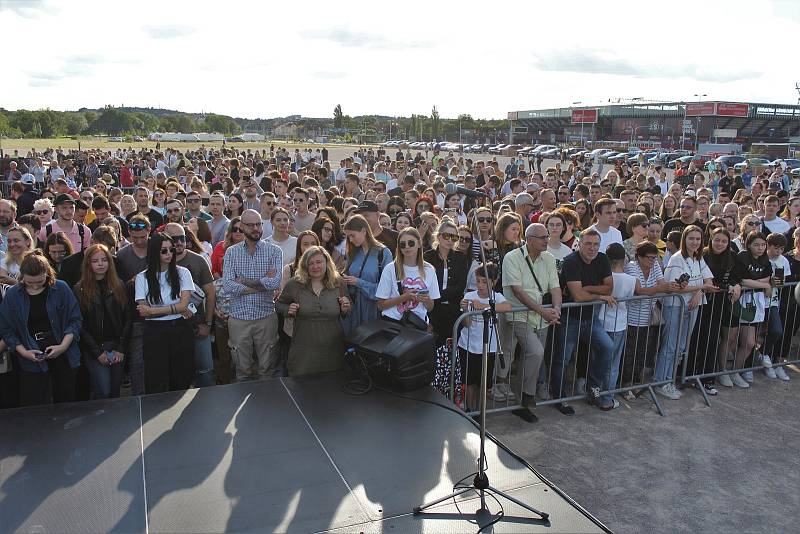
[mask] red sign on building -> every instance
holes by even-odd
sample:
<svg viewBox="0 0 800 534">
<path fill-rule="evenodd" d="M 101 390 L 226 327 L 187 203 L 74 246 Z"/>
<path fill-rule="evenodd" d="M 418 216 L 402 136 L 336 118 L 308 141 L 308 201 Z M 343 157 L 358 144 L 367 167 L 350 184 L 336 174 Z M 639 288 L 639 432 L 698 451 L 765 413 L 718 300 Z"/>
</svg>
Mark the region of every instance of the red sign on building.
<svg viewBox="0 0 800 534">
<path fill-rule="evenodd" d="M 596 123 L 598 119 L 598 109 L 572 109 L 572 124 L 589 123 Z"/>
<path fill-rule="evenodd" d="M 749 104 L 733 103 L 717 103 L 717 115 L 731 117 L 747 117 L 749 114 Z"/>
<path fill-rule="evenodd" d="M 716 107 L 715 103 L 711 102 L 704 102 L 700 103 L 686 103 L 686 117 L 695 116 L 711 116 L 715 115 Z"/>
</svg>

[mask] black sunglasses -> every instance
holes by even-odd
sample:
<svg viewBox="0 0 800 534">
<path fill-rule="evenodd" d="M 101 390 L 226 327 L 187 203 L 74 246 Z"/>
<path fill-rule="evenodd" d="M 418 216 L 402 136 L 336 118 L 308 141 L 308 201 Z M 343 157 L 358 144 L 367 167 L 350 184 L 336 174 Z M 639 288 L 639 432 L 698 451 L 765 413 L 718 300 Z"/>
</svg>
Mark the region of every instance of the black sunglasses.
<svg viewBox="0 0 800 534">
<path fill-rule="evenodd" d="M 412 240 L 404 241 L 406 240 L 402 241 L 398 242 L 400 248 L 412 248 L 418 245 L 416 240 Z"/>
<path fill-rule="evenodd" d="M 162 253 L 160 254 L 172 254 L 175 252 L 175 248 L 174 247 L 170 247 L 168 248 L 162 248 L 160 252 Z"/>
<path fill-rule="evenodd" d="M 233 233 L 243 233 L 243 229 L 240 227 L 233 227 L 231 231 Z"/>
<path fill-rule="evenodd" d="M 488 223 L 492 222 L 492 218 L 480 217 L 477 218 L 477 219 L 479 223 Z"/>
<path fill-rule="evenodd" d="M 184 235 L 175 235 L 177 236 L 172 236 L 172 240 L 175 242 L 186 242 L 186 236 Z"/>
</svg>

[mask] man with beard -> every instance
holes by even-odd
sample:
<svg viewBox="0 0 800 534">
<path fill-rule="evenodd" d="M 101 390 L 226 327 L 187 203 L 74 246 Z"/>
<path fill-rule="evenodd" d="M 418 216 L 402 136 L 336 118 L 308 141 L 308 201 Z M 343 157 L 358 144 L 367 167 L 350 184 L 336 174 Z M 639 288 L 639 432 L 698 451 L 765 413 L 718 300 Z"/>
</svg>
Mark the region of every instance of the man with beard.
<svg viewBox="0 0 800 534">
<path fill-rule="evenodd" d="M 11 201 L 4 199 L 0 199 L 0 238 L 0 250 L 4 255 L 7 251 L 7 233 L 15 225 L 16 213 L 16 207 Z"/>
<path fill-rule="evenodd" d="M 165 206 L 165 223 L 176 223 L 182 225 L 184 222 L 184 216 L 185 212 L 182 201 L 175 199 L 170 199 Z"/>
<path fill-rule="evenodd" d="M 144 187 L 137 187 L 135 194 L 135 199 L 137 206 L 137 211 L 131 212 L 127 217 L 129 222 L 135 213 L 140 213 L 149 219 L 151 228 L 154 229 L 158 228 L 164 224 L 164 218 L 155 210 L 150 207 L 150 193 L 148 189 Z"/>
<path fill-rule="evenodd" d="M 75 212 L 75 200 L 67 194 L 59 194 L 55 200 L 55 206 L 58 218 L 52 221 L 39 231 L 39 240 L 43 243 L 52 232 L 64 232 L 72 243 L 74 252 L 82 251 L 89 246 L 91 238 L 91 232 L 89 228 L 83 224 L 79 224 L 74 220 Z"/>
<path fill-rule="evenodd" d="M 276 373 L 277 369 L 274 347 L 277 341 L 278 322 L 274 305 L 274 292 L 280 284 L 283 261 L 281 248 L 262 239 L 262 222 L 260 214 L 253 210 L 244 210 L 241 219 L 245 240 L 226 249 L 223 265 L 223 289 L 230 299 L 230 313 L 228 321 L 229 341 L 232 351 L 237 381 L 271 377 Z M 254 370 L 254 356 L 257 362 Z"/>
</svg>

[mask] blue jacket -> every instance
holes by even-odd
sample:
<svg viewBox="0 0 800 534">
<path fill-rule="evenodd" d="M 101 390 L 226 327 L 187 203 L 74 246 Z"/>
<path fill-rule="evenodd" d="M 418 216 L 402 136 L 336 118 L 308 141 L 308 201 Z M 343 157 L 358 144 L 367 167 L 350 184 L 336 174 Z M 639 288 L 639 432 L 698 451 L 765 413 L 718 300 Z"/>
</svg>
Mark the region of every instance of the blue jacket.
<svg viewBox="0 0 800 534">
<path fill-rule="evenodd" d="M 71 367 L 76 369 L 80 364 L 80 353 L 78 342 L 83 321 L 78 302 L 69 286 L 60 279 L 49 290 L 46 306 L 54 338 L 60 342 L 66 334 L 73 334 L 73 340 L 65 354 Z M 19 344 L 28 349 L 37 349 L 38 345 L 28 330 L 27 324 L 29 313 L 30 300 L 22 284 L 18 284 L 8 289 L 0 306 L 0 335 L 12 351 Z M 17 359 L 22 369 L 29 372 L 48 372 L 47 360 L 33 362 L 18 355 Z"/>
</svg>

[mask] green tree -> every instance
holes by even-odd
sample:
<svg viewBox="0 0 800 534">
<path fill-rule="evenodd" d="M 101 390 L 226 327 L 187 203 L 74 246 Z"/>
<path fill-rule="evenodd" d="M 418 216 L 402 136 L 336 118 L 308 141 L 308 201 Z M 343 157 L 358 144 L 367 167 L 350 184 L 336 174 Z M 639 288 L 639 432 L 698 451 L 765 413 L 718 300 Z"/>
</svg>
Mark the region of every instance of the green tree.
<svg viewBox="0 0 800 534">
<path fill-rule="evenodd" d="M 334 109 L 334 125 L 333 123 L 334 128 L 340 128 L 344 127 L 344 117 L 341 105 L 338 103 Z"/>
<path fill-rule="evenodd" d="M 78 113 L 73 113 L 69 112 L 64 114 L 63 120 L 65 133 L 72 136 L 81 134 L 88 130 L 88 123 L 85 115 Z"/>
</svg>

